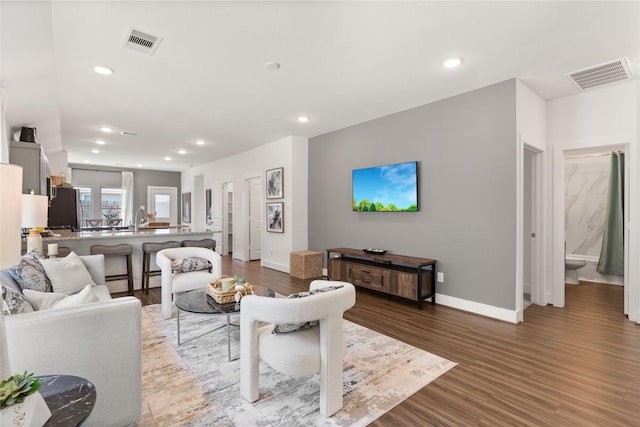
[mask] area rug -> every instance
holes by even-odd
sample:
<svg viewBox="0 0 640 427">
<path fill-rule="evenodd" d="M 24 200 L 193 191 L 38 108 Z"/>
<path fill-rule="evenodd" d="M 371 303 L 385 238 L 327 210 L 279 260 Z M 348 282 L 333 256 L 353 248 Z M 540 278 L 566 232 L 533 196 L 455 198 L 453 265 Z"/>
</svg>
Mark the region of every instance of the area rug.
<svg viewBox="0 0 640 427">
<path fill-rule="evenodd" d="M 286 377 L 260 361 L 260 400 L 251 404 L 239 395 L 239 360 L 229 362 L 227 356 L 227 332 L 225 328 L 177 346 L 176 318 L 162 319 L 160 305 L 143 306 L 142 319 L 143 351 L 143 417 L 139 426 L 365 426 L 453 367 L 455 363 L 345 320 L 344 327 L 348 348 L 344 363 L 344 408 L 331 417 L 323 417 L 319 412 L 319 375 L 298 378 Z M 186 340 L 227 321 L 223 317 L 183 314 L 181 318 L 181 339 Z M 232 357 L 239 356 L 239 327 L 231 327 L 231 345 Z"/>
</svg>

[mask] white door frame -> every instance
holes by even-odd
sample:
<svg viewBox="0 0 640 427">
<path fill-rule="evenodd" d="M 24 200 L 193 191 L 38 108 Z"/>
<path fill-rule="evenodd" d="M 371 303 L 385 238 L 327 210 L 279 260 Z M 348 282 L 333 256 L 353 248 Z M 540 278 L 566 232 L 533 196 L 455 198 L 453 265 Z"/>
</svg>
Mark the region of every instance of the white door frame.
<svg viewBox="0 0 640 427">
<path fill-rule="evenodd" d="M 543 279 L 545 270 L 545 252 L 547 232 L 546 231 L 546 223 L 544 214 L 546 197 L 545 190 L 545 152 L 528 145 L 525 143 L 524 149 L 533 153 L 532 182 L 533 189 L 532 200 L 532 215 L 533 231 L 535 235 L 532 246 L 531 257 L 532 278 L 531 289 L 531 293 L 532 303 L 540 305 L 546 305 L 546 295 L 543 283 Z"/>
<path fill-rule="evenodd" d="M 248 255 L 249 260 L 257 260 L 262 258 L 261 253 L 262 238 L 263 208 L 262 193 L 263 189 L 262 184 L 262 179 L 259 177 L 254 177 L 247 180 L 249 184 L 249 203 L 248 207 L 249 223 L 249 227 L 248 231 L 249 241 Z M 258 188 L 255 188 L 256 184 Z"/>
<path fill-rule="evenodd" d="M 242 258 L 243 261 L 250 261 L 250 222 L 249 217 L 250 213 L 249 205 L 250 207 L 250 186 L 251 180 L 257 178 L 262 179 L 260 175 L 256 176 L 249 176 L 245 177 L 243 182 L 242 203 L 242 228 L 243 232 L 242 243 L 244 256 Z"/>
<path fill-rule="evenodd" d="M 524 231 L 524 158 L 525 150 L 535 153 L 534 163 L 531 177 L 534 190 L 532 203 L 534 224 L 536 231 L 536 237 L 533 242 L 531 265 L 532 272 L 531 295 L 533 303 L 542 305 L 546 304 L 542 282 L 544 267 L 544 250 L 546 239 L 546 219 L 543 214 L 545 193 L 544 178 L 544 152 L 528 144 L 519 137 L 518 141 L 517 172 L 516 225 L 517 229 L 516 236 L 516 255 L 515 308 L 516 322 L 523 322 L 524 305 L 523 301 L 524 285 L 524 244 L 525 240 Z"/>
</svg>

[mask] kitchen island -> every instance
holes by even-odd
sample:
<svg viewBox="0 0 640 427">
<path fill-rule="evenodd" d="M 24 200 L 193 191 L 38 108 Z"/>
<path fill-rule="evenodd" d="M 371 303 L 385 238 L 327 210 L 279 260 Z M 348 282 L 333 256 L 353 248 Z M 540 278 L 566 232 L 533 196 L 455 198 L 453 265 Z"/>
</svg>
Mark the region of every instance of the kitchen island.
<svg viewBox="0 0 640 427">
<path fill-rule="evenodd" d="M 82 231 L 74 232 L 67 230 L 54 230 L 56 237 L 43 237 L 43 250 L 46 255 L 49 244 L 57 243 L 61 249 L 65 247 L 79 255 L 89 255 L 91 245 L 113 245 L 126 243 L 132 245 L 133 249 L 132 258 L 134 282 L 134 289 L 141 289 L 142 265 L 142 244 L 148 242 L 156 243 L 170 241 L 196 240 L 213 238 L 213 230 L 199 230 L 188 227 L 173 226 L 165 228 L 150 228 L 140 227 L 138 231 L 118 229 L 95 231 Z M 126 263 L 124 257 L 106 257 L 105 261 L 106 275 L 126 273 Z M 127 292 L 127 280 L 106 282 L 111 293 Z M 151 255 L 151 270 L 157 270 L 158 268 L 155 262 L 155 254 Z M 151 286 L 158 285 L 160 281 L 152 281 Z M 23 250 L 26 250 L 26 240 L 23 240 Z"/>
</svg>

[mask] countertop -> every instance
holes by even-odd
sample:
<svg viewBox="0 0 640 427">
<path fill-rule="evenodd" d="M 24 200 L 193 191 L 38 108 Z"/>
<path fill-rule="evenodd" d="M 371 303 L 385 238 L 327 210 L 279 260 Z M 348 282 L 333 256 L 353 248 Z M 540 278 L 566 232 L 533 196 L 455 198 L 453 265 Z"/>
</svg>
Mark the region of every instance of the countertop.
<svg viewBox="0 0 640 427">
<path fill-rule="evenodd" d="M 53 232 L 57 235 L 50 237 L 43 237 L 43 242 L 50 241 L 79 240 L 88 239 L 134 238 L 160 236 L 185 236 L 199 234 L 209 234 L 213 235 L 213 231 L 209 229 L 194 229 L 190 227 L 176 226 L 171 227 L 159 228 L 141 228 L 137 231 L 131 230 L 113 230 L 91 231 L 85 231 L 73 232 L 69 230 L 56 230 Z"/>
</svg>

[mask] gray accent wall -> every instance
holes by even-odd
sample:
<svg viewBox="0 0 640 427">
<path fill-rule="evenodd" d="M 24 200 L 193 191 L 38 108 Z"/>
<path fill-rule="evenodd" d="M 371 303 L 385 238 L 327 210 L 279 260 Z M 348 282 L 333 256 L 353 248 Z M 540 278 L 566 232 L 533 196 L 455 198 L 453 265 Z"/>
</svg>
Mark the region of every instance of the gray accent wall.
<svg viewBox="0 0 640 427">
<path fill-rule="evenodd" d="M 437 284 L 437 293 L 461 299 L 511 310 L 515 309 L 516 260 L 516 86 L 515 79 L 309 139 L 309 249 L 324 252 L 331 247 L 384 248 L 393 253 L 437 259 L 437 270 L 444 273 L 444 284 Z M 419 213 L 352 212 L 351 173 L 353 169 L 418 160 L 419 180 Z"/>
<path fill-rule="evenodd" d="M 147 186 L 157 186 L 176 187 L 178 194 L 178 200 L 180 200 L 181 188 L 181 173 L 177 172 L 137 169 L 122 169 L 114 167 L 100 166 L 89 166 L 78 164 L 68 164 L 72 171 L 72 184 L 75 186 L 88 186 L 94 188 L 95 194 L 99 194 L 100 187 L 120 187 L 122 183 L 121 171 L 132 171 L 134 174 L 134 207 L 137 208 L 142 205 L 147 206 Z M 179 203 L 178 210 L 178 218 L 181 218 L 181 207 Z"/>
</svg>

